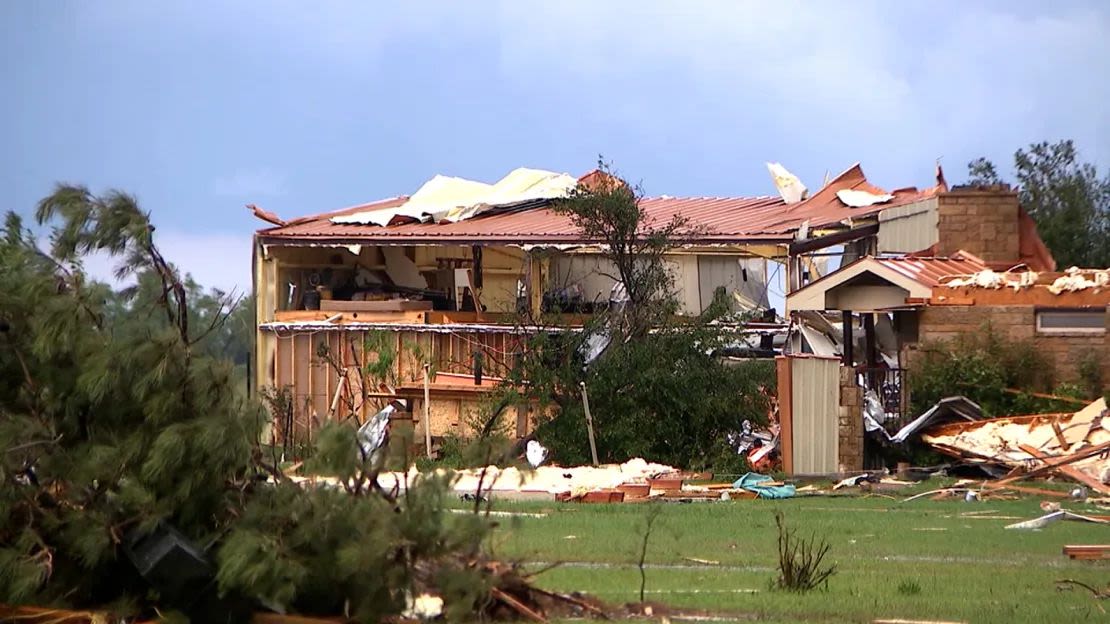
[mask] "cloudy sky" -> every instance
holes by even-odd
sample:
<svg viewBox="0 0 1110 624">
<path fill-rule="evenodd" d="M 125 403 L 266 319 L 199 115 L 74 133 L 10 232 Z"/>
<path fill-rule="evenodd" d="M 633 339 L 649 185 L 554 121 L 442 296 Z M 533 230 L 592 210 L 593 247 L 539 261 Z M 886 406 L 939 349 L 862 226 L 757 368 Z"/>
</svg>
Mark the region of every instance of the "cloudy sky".
<svg viewBox="0 0 1110 624">
<path fill-rule="evenodd" d="M 764 162 L 781 161 L 811 186 L 859 161 L 875 184 L 889 188 L 929 184 L 938 158 L 954 183 L 963 177 L 967 160 L 983 154 L 1007 165 L 1015 148 L 1033 141 L 1075 138 L 1086 160 L 1110 164 L 1110 5 L 1102 2 L 619 2 L 527 1 L 411 3 L 233 1 L 180 3 L 106 0 L 95 2 L 1 2 L 0 20 L 0 208 L 27 214 L 58 180 L 132 191 L 152 214 L 167 255 L 206 285 L 249 288 L 249 234 L 260 226 L 242 206 L 251 201 L 288 218 L 413 191 L 435 172 L 493 181 L 519 165 L 583 174 L 601 154 L 653 195 L 760 195 L 774 193 Z"/>
</svg>

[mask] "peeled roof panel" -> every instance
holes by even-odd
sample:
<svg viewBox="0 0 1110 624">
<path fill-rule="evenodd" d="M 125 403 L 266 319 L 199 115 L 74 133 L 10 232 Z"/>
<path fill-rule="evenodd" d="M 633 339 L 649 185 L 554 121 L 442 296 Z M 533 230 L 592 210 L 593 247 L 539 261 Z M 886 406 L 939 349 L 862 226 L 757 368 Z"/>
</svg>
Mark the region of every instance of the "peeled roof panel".
<svg viewBox="0 0 1110 624">
<path fill-rule="evenodd" d="M 862 208 L 849 208 L 835 196 L 838 190 L 852 189 L 881 194 L 885 191 L 868 183 L 857 164 L 838 176 L 808 199 L 788 205 L 777 197 L 648 197 L 640 200 L 652 227 L 661 227 L 678 214 L 705 231 L 696 239 L 711 242 L 730 242 L 742 240 L 785 240 L 806 221 L 811 231 L 831 227 L 876 214 L 884 209 L 915 202 L 935 194 L 937 189 L 896 191 L 891 202 Z M 351 208 L 335 213 L 294 220 L 285 226 L 260 230 L 261 235 L 276 238 L 319 238 L 407 243 L 412 241 L 445 242 L 474 242 L 516 240 L 522 243 L 563 243 L 583 242 L 578 229 L 566 215 L 557 214 L 550 208 L 551 197 L 541 198 L 513 210 L 489 210 L 459 221 L 438 223 L 412 222 L 382 226 L 351 223 L 344 216 L 401 206 L 410 198 L 399 198 Z M 525 194 L 554 195 L 558 186 L 569 181 L 563 175 L 539 170 L 518 169 L 504 178 L 507 188 L 520 188 L 519 180 L 528 180 L 533 171 L 548 174 L 553 178 L 539 177 Z M 499 202 L 514 197 L 508 192 L 496 195 Z"/>
<path fill-rule="evenodd" d="M 398 216 L 421 220 L 430 215 L 434 222 L 456 222 L 474 217 L 492 206 L 517 203 L 533 199 L 565 197 L 577 184 L 577 180 L 571 176 L 538 169 L 517 168 L 493 185 L 457 177 L 437 175 L 423 184 L 404 204 L 394 207 L 331 217 L 332 223 L 387 226 Z"/>
</svg>

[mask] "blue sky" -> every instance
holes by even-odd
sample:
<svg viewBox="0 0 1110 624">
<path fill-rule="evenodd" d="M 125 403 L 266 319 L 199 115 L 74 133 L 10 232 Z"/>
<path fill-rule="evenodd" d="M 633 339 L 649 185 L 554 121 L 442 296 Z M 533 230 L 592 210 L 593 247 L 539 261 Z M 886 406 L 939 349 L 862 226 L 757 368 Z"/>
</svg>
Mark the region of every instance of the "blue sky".
<svg viewBox="0 0 1110 624">
<path fill-rule="evenodd" d="M 0 195 L 4 208 L 28 215 L 56 181 L 80 182 L 99 190 L 115 186 L 135 194 L 152 214 L 167 256 L 208 285 L 249 288 L 249 235 L 260 226 L 242 206 L 251 201 L 288 218 L 413 191 L 435 172 L 492 181 L 519 165 L 583 174 L 603 155 L 653 195 L 758 195 L 774 193 L 764 162 L 781 161 L 811 187 L 859 160 L 874 183 L 889 188 L 929 184 L 938 157 L 953 182 L 962 179 L 967 161 L 982 154 L 1008 165 L 1013 150 L 1035 140 L 1075 138 L 1088 161 L 1110 164 L 1110 5 L 1100 2 L 572 2 L 133 2 L 105 0 L 94 2 L 0 2 Z"/>
</svg>

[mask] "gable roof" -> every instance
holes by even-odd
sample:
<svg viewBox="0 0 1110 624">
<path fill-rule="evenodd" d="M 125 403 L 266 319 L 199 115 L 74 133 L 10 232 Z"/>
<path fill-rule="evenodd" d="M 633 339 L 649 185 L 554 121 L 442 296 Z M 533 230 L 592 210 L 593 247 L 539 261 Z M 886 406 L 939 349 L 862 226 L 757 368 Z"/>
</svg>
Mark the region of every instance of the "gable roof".
<svg viewBox="0 0 1110 624">
<path fill-rule="evenodd" d="M 937 194 L 939 187 L 919 191 L 914 188 L 896 190 L 889 202 L 858 208 L 849 207 L 836 196 L 838 190 L 860 190 L 880 194 L 885 192 L 867 182 L 860 165 L 856 164 L 838 176 L 806 200 L 789 205 L 777 197 L 646 197 L 640 201 L 651 222 L 661 225 L 680 214 L 705 230 L 687 240 L 692 243 L 788 242 L 799 228 L 806 224 L 812 230 L 844 227 L 853 220 L 872 216 L 889 207 L 915 202 Z M 288 221 L 283 225 L 258 230 L 257 235 L 274 243 L 298 240 L 359 243 L 442 244 L 454 243 L 551 244 L 587 243 L 569 217 L 551 210 L 553 199 L 540 199 L 493 207 L 475 217 L 455 222 L 432 223 L 413 220 L 384 226 L 334 222 L 334 218 L 401 206 L 409 199 L 402 196 Z M 579 179 L 584 182 L 597 176 L 595 171 Z"/>
<path fill-rule="evenodd" d="M 907 297 L 926 299 L 932 297 L 932 290 L 941 284 L 942 280 L 947 277 L 972 274 L 987 268 L 983 260 L 966 252 L 960 251 L 949 257 L 916 257 L 910 256 L 890 258 L 867 256 L 837 270 L 787 295 L 787 308 L 793 310 L 824 310 L 827 293 L 864 275 L 870 275 L 908 292 Z"/>
</svg>

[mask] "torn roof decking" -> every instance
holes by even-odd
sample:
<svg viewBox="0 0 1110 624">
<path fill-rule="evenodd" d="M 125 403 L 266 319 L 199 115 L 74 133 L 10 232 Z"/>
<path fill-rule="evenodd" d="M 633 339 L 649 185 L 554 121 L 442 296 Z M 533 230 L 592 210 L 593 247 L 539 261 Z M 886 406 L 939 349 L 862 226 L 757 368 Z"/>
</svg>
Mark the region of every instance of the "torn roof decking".
<svg viewBox="0 0 1110 624">
<path fill-rule="evenodd" d="M 700 229 L 684 242 L 711 244 L 778 244 L 790 242 L 799 229 L 807 224 L 810 231 L 848 228 L 853 220 L 873 217 L 887 208 L 916 202 L 934 196 L 941 188 L 896 190 L 889 202 L 856 208 L 846 206 L 835 194 L 840 190 L 859 190 L 874 193 L 884 192 L 868 183 L 858 163 L 838 176 L 809 198 L 795 204 L 788 204 L 776 197 L 726 198 L 680 198 L 667 196 L 644 198 L 640 202 L 654 225 L 666 224 L 674 215 L 681 215 Z M 402 206 L 409 198 L 397 197 L 332 212 L 292 220 L 278 226 L 259 230 L 256 234 L 263 243 L 278 244 L 298 242 L 342 244 L 566 244 L 598 242 L 584 239 L 569 217 L 551 210 L 552 199 L 495 207 L 475 217 L 452 223 L 439 223 L 410 221 L 383 226 L 333 222 L 333 218 Z"/>
</svg>

